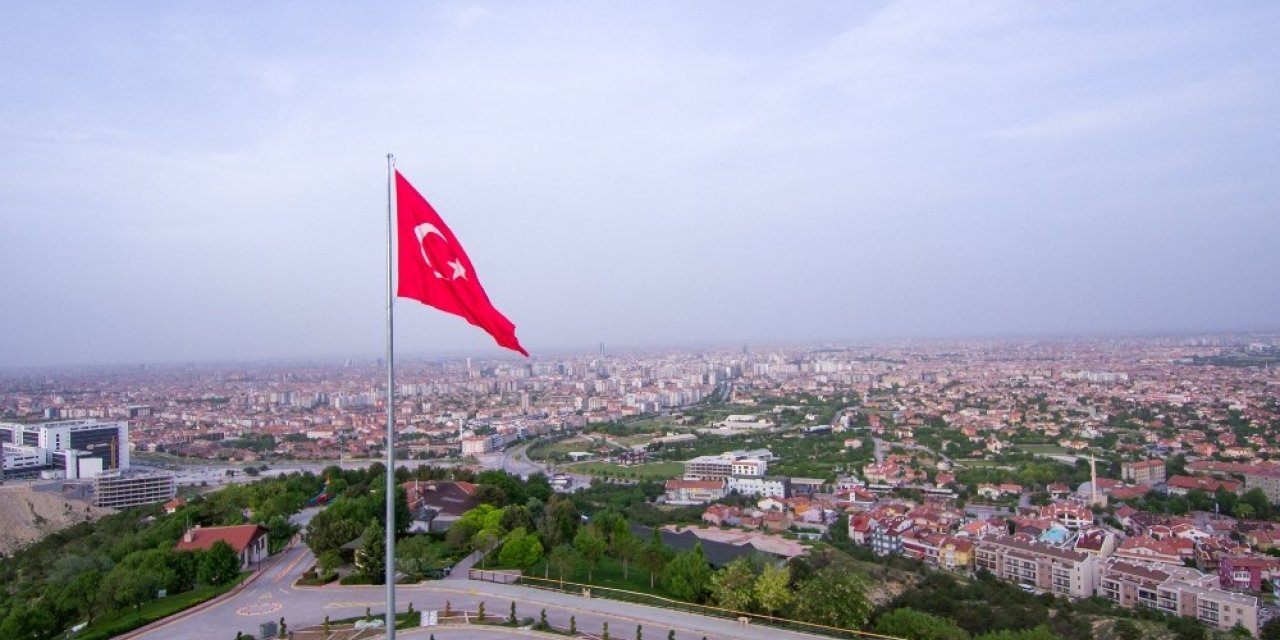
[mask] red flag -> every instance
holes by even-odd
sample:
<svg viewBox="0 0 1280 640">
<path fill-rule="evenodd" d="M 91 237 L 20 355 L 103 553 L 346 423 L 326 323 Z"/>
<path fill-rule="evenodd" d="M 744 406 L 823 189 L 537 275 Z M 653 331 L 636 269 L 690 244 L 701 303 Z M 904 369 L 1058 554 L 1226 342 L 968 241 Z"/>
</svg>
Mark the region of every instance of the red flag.
<svg viewBox="0 0 1280 640">
<path fill-rule="evenodd" d="M 472 264 L 459 242 L 434 209 L 400 173 L 396 171 L 398 262 L 398 297 L 414 299 L 445 312 L 457 315 L 488 332 L 500 346 L 528 355 L 515 337 L 515 326 L 492 305 L 478 279 Z"/>
</svg>

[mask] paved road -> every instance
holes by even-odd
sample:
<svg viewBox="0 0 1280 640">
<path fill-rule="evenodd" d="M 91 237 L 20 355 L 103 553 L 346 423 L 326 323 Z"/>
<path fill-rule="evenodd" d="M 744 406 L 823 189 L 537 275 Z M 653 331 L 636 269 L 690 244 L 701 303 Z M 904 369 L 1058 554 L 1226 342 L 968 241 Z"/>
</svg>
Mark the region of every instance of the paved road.
<svg viewBox="0 0 1280 640">
<path fill-rule="evenodd" d="M 403 585 L 397 588 L 398 610 L 405 611 L 411 602 L 416 610 L 443 610 L 447 601 L 453 610 L 475 611 L 483 601 L 490 616 L 505 617 L 515 601 L 518 616 L 537 618 L 545 608 L 549 623 L 566 628 L 572 615 L 580 631 L 598 634 L 607 620 L 613 637 L 633 637 L 636 625 L 642 625 L 648 638 L 663 638 L 672 630 L 680 640 L 696 640 L 705 636 L 709 640 L 799 640 L 819 637 L 759 626 L 743 627 L 732 621 L 620 602 L 477 581 L 440 581 L 418 585 Z M 308 556 L 304 548 L 289 551 L 283 559 L 266 571 L 245 591 L 185 618 L 179 617 L 164 625 L 133 637 L 148 640 L 204 640 L 234 637 L 237 631 L 258 634 L 258 624 L 283 618 L 294 629 L 320 624 L 326 616 L 337 619 L 361 616 L 368 607 L 376 615 L 381 611 L 385 593 L 382 587 L 347 587 L 335 585 L 319 588 L 293 588 L 289 583 L 308 563 L 294 561 Z M 445 628 L 428 630 L 442 638 L 521 638 L 529 635 L 516 631 L 490 627 L 457 633 Z M 397 634 L 409 637 L 428 637 L 424 634 Z"/>
</svg>

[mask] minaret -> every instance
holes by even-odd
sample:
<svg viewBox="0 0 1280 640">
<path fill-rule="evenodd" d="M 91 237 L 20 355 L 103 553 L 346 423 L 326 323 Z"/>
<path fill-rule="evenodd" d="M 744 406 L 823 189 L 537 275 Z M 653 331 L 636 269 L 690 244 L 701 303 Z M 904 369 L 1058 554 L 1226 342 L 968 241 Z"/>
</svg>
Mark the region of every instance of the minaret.
<svg viewBox="0 0 1280 640">
<path fill-rule="evenodd" d="M 1091 454 L 1090 458 L 1091 480 L 1091 487 L 1090 506 L 1098 505 L 1097 492 L 1098 487 L 1097 484 L 1098 481 L 1096 471 L 1096 457 Z"/>
</svg>

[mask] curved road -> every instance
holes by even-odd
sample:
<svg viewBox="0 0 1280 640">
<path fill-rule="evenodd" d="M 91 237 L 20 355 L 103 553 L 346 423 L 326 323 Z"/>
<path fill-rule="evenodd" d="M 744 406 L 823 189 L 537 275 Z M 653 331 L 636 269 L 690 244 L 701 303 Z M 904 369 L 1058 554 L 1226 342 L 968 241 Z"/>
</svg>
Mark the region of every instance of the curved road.
<svg viewBox="0 0 1280 640">
<path fill-rule="evenodd" d="M 397 586 L 397 604 L 402 612 L 412 603 L 416 610 L 443 610 L 447 601 L 455 611 L 475 611 L 482 601 L 491 616 L 504 618 L 515 601 L 518 616 L 537 618 L 544 608 L 550 624 L 566 628 L 572 615 L 579 631 L 598 635 L 606 620 L 614 637 L 633 637 L 635 625 L 642 625 L 649 638 L 663 638 L 671 630 L 679 640 L 801 640 L 821 637 L 760 626 L 741 626 L 734 621 L 616 601 L 516 586 L 461 579 Z M 237 631 L 257 635 L 259 623 L 284 619 L 292 630 L 321 624 L 327 615 L 333 620 L 362 616 L 369 607 L 377 616 L 383 609 L 385 589 L 379 586 L 356 586 L 294 587 L 293 582 L 314 561 L 306 547 L 297 544 L 281 554 L 238 593 L 186 614 L 180 614 L 148 629 L 124 636 L 131 639 L 160 640 L 203 640 L 234 637 Z M 530 638 L 530 633 L 497 627 L 442 627 L 418 632 L 399 631 L 398 636 L 426 637 L 428 632 L 439 632 L 442 638 Z"/>
</svg>

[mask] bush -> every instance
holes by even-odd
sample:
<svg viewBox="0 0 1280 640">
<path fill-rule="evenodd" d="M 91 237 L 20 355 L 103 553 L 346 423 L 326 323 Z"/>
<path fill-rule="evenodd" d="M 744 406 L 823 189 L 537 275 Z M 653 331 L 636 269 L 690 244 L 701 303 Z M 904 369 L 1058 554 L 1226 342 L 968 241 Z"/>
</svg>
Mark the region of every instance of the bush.
<svg viewBox="0 0 1280 640">
<path fill-rule="evenodd" d="M 375 584 L 373 577 L 368 576 L 361 574 L 351 574 L 341 578 L 339 581 L 340 584 L 345 586 L 360 585 L 370 585 Z"/>
</svg>

